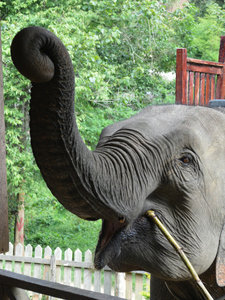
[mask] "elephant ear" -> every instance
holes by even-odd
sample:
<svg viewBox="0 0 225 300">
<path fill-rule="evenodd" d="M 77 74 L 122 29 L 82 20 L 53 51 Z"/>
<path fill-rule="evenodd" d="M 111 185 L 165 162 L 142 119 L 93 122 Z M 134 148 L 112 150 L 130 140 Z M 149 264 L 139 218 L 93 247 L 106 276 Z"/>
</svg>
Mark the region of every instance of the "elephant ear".
<svg viewBox="0 0 225 300">
<path fill-rule="evenodd" d="M 223 287 L 225 286 L 225 223 L 224 225 L 221 234 L 219 244 L 217 256 L 216 261 L 216 278 L 217 284 L 218 286 Z"/>
</svg>

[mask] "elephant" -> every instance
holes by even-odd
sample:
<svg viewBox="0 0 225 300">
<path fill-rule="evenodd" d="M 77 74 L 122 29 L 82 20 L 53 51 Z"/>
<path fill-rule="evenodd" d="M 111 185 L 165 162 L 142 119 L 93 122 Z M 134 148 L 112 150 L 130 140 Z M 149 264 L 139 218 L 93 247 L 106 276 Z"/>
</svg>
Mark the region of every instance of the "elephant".
<svg viewBox="0 0 225 300">
<path fill-rule="evenodd" d="M 149 210 L 153 210 L 180 245 L 213 298 L 222 297 L 225 293 L 224 259 L 225 251 L 225 138 L 225 116 L 222 109 L 213 109 L 208 107 L 177 105 L 150 105 L 128 119 L 117 122 L 103 129 L 95 150 L 90 151 L 81 138 L 76 121 L 74 102 L 74 92 L 75 88 L 74 69 L 69 55 L 64 45 L 52 32 L 40 27 L 33 26 L 22 29 L 14 38 L 11 47 L 11 54 L 14 65 L 22 75 L 28 78 L 32 83 L 30 107 L 30 129 L 32 150 L 37 164 L 46 183 L 51 192 L 66 209 L 81 218 L 90 221 L 102 219 L 102 226 L 96 248 L 94 264 L 98 270 L 107 265 L 115 271 L 126 272 L 134 270 L 142 270 L 151 273 L 151 300 L 194 299 L 204 299 L 180 257 L 155 224 L 145 213 Z"/>
</svg>

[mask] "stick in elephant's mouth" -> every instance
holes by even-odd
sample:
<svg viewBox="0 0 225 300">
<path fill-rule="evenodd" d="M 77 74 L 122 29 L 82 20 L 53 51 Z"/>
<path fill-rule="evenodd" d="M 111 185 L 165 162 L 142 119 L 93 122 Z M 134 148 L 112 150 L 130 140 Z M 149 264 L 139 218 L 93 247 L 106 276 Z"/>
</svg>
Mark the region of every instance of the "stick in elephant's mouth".
<svg viewBox="0 0 225 300">
<path fill-rule="evenodd" d="M 212 296 L 209 293 L 200 279 L 197 273 L 193 267 L 189 260 L 185 254 L 182 249 L 176 241 L 171 235 L 166 228 L 161 222 L 153 210 L 148 210 L 146 213 L 147 217 L 151 218 L 153 221 L 158 227 L 163 234 L 174 248 L 176 250 L 191 274 L 204 298 L 208 300 L 213 300 Z"/>
</svg>

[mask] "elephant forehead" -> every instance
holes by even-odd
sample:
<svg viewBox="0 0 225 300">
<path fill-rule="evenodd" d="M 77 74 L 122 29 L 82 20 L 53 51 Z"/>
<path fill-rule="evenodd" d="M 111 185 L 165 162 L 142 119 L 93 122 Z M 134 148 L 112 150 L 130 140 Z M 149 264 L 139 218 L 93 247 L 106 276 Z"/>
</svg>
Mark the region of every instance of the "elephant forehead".
<svg viewBox="0 0 225 300">
<path fill-rule="evenodd" d="M 193 107 L 172 105 L 170 106 L 162 106 L 148 107 L 135 116 L 129 119 L 122 127 L 133 129 L 137 130 L 144 135 L 147 140 L 162 137 L 166 137 L 172 141 L 188 143 L 192 144 L 197 147 L 207 147 L 215 141 L 217 145 L 223 143 L 225 139 L 225 132 L 223 132 L 225 127 L 225 118 L 223 114 L 212 109 L 200 107 Z"/>
</svg>

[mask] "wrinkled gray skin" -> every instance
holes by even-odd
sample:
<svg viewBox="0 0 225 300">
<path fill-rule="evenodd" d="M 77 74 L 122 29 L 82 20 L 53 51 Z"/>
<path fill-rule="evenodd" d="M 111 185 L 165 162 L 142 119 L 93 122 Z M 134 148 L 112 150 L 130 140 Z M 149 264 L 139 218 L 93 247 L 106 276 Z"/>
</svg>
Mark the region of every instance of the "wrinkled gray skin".
<svg viewBox="0 0 225 300">
<path fill-rule="evenodd" d="M 225 293 L 215 282 L 215 263 L 225 216 L 225 118 L 222 113 L 209 108 L 178 106 L 154 106 L 148 107 L 129 119 L 112 125 L 104 129 L 95 151 L 90 152 L 81 139 L 76 123 L 74 111 L 74 75 L 72 63 L 66 50 L 58 38 L 46 30 L 38 27 L 30 27 L 22 31 L 14 38 L 11 49 L 13 61 L 18 70 L 32 81 L 30 121 L 32 147 L 36 161 L 49 188 L 57 199 L 70 211 L 83 219 L 90 220 L 103 219 L 103 224 L 95 256 L 95 265 L 99 270 L 107 264 L 116 271 L 144 270 L 152 274 L 151 300 L 169 299 L 203 299 L 192 283 L 190 275 L 174 250 L 150 219 L 146 218 L 146 211 L 152 208 L 181 246 L 213 296 L 218 297 Z"/>
</svg>

